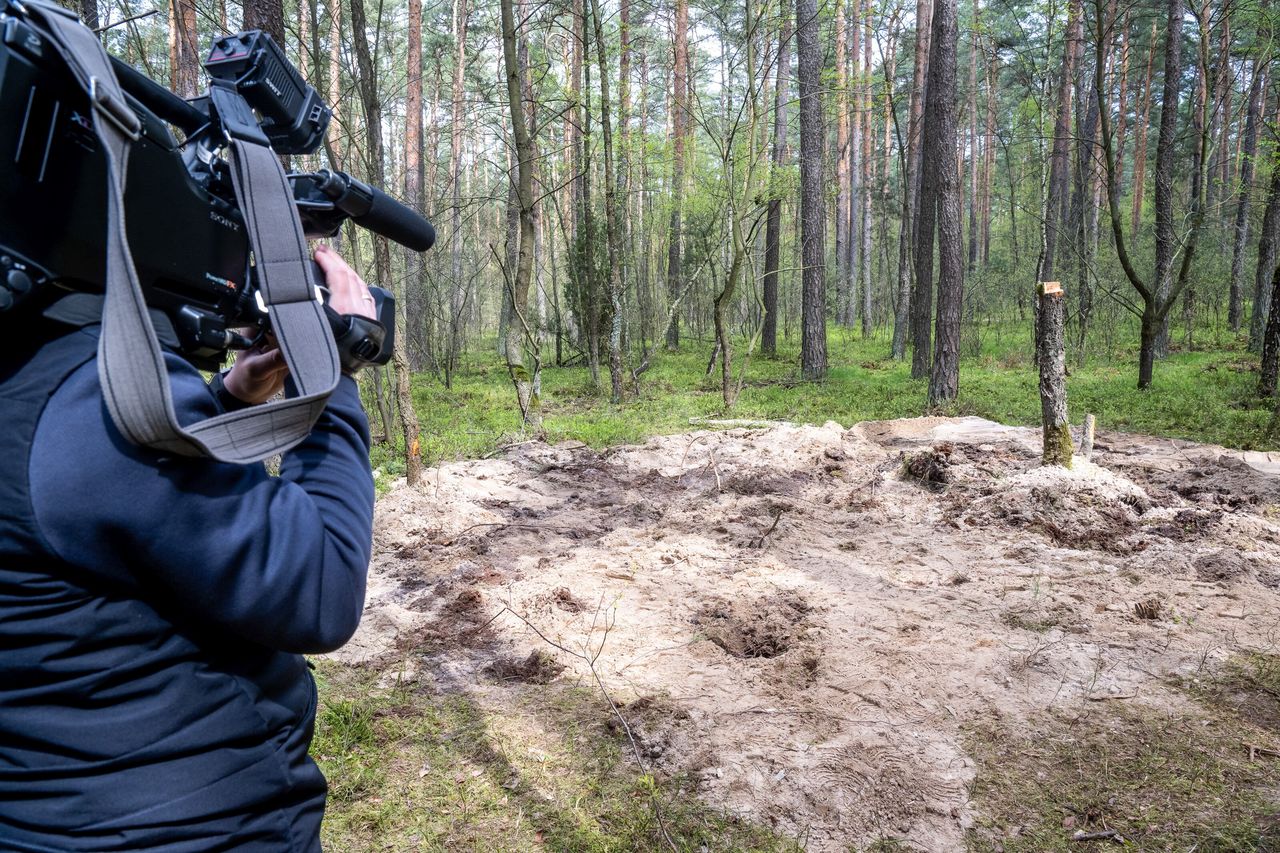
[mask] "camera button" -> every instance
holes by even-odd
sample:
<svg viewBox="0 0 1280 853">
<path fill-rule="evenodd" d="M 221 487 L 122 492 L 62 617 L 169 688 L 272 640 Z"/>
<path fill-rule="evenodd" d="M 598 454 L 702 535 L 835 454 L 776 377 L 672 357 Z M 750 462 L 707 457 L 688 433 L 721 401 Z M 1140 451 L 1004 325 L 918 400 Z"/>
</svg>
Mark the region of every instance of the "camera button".
<svg viewBox="0 0 1280 853">
<path fill-rule="evenodd" d="M 10 271 L 6 278 L 6 284 L 8 289 L 12 291 L 19 297 L 23 296 L 29 292 L 33 286 L 33 281 L 24 271 L 14 269 Z"/>
</svg>

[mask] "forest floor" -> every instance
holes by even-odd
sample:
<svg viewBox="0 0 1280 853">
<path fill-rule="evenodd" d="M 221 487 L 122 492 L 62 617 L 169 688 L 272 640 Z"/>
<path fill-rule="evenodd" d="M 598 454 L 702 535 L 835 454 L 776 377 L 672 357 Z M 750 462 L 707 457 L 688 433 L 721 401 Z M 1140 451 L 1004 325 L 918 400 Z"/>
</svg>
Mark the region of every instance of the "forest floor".
<svg viewBox="0 0 1280 853">
<path fill-rule="evenodd" d="M 579 441 L 517 443 L 493 458 L 441 464 L 415 490 L 397 483 L 378 501 L 374 557 L 365 619 L 353 643 L 319 665 L 322 701 L 315 749 L 333 787 L 325 832 L 330 850 L 1076 850 L 1124 839 L 1140 849 L 1280 850 L 1280 456 L 1102 430 L 1092 464 L 1079 459 L 1072 470 L 1039 467 L 1039 431 L 967 417 L 698 431 L 599 451 Z"/>
<path fill-rule="evenodd" d="M 652 368 L 640 377 L 638 390 L 629 379 L 624 403 L 609 403 L 607 364 L 600 379 L 605 389 L 593 387 L 583 364 L 556 368 L 552 351 L 543 351 L 542 412 L 548 441 L 579 440 L 597 449 L 690 430 L 692 419 L 729 417 L 775 419 L 802 423 L 855 422 L 925 415 L 926 381 L 910 378 L 910 363 L 887 358 L 890 343 L 885 329 L 866 339 L 850 330 L 836 328 L 828 336 L 830 372 L 822 383 L 799 381 L 797 340 L 782 340 L 777 358 L 747 357 L 748 341 L 735 340 L 734 374 L 742 379 L 741 393 L 731 414 L 725 416 L 717 376 L 706 375 L 711 342 L 686 339 L 679 352 L 654 352 Z M 1158 361 L 1151 390 L 1137 390 L 1137 346 L 1094 342 L 1082 364 L 1074 351 L 1070 353 L 1068 387 L 1072 422 L 1080 423 L 1086 413 L 1094 413 L 1104 428 L 1213 443 L 1235 448 L 1280 449 L 1280 431 L 1268 436 L 1276 401 L 1256 397 L 1258 358 L 1246 350 L 1243 338 L 1208 328 L 1198 331 L 1195 348 L 1187 348 L 1180 334 L 1169 357 Z M 422 453 L 429 463 L 485 456 L 510 442 L 520 432 L 511 382 L 490 345 L 469 352 L 447 390 L 437 375 L 415 374 L 412 390 L 423 433 Z M 1027 324 L 1008 321 L 965 328 L 958 399 L 945 414 L 978 416 L 1007 424 L 1039 424 L 1036 368 Z M 391 480 L 404 473 L 395 449 L 375 448 L 374 461 Z M 1137 331 L 1122 330 L 1119 340 L 1136 341 Z"/>
</svg>

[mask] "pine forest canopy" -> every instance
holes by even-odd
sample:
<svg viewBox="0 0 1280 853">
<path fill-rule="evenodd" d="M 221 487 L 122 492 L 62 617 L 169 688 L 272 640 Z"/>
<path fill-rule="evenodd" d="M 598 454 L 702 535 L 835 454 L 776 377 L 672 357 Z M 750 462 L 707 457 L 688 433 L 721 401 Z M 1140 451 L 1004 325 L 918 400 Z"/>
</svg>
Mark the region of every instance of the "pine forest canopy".
<svg viewBox="0 0 1280 853">
<path fill-rule="evenodd" d="M 1068 359 L 1077 364 L 1120 343 L 1139 347 L 1130 381 L 1146 388 L 1169 350 L 1192 346 L 1206 328 L 1225 326 L 1262 354 L 1259 394 L 1275 394 L 1280 348 L 1280 299 L 1274 299 L 1280 219 L 1280 96 L 1276 7 L 1267 0 L 877 0 L 705 3 L 604 0 L 501 1 L 335 0 L 170 0 L 167 7 L 131 0 L 82 0 L 80 15 L 100 28 L 110 50 L 187 97 L 201 89 L 200 55 L 214 35 L 245 26 L 271 30 L 336 111 L 323 152 L 295 159 L 294 168 L 335 164 L 406 199 L 430 217 L 442 235 L 435 251 L 417 256 L 353 230 L 341 235 L 341 249 L 366 278 L 394 284 L 404 310 L 394 395 L 377 388 L 384 430 L 399 409 L 413 480 L 417 429 L 408 400 L 408 372 L 427 372 L 450 387 L 466 352 L 493 351 L 510 375 L 524 423 L 537 427 L 542 365 L 581 364 L 594 386 L 617 402 L 637 392 L 646 370 L 669 349 L 693 341 L 710 353 L 726 409 L 733 405 L 752 357 L 775 355 L 781 339 L 798 343 L 802 379 L 824 377 L 830 328 L 882 341 L 885 358 L 909 359 L 914 376 L 928 379 L 928 406 L 947 405 L 959 392 L 961 354 L 980 351 L 984 330 L 1005 323 L 1031 329 L 1037 281 L 1061 281 L 1066 294 Z"/>
</svg>

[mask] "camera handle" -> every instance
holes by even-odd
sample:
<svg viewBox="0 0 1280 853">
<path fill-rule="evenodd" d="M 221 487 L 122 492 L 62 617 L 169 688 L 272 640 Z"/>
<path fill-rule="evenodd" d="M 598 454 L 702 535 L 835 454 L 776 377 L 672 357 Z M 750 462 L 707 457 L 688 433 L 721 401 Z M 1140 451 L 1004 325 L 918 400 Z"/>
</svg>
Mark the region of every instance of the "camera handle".
<svg viewBox="0 0 1280 853">
<path fill-rule="evenodd" d="M 105 295 L 98 355 L 98 373 L 109 412 L 118 429 L 131 443 L 182 456 L 203 456 L 234 463 L 256 462 L 294 447 L 308 435 L 340 378 L 340 363 L 323 307 L 316 299 L 301 225 L 285 173 L 273 151 L 250 133 L 229 133 L 232 181 L 243 212 L 262 292 L 282 351 L 299 392 L 297 396 L 272 404 L 224 414 L 184 427 L 177 420 L 164 361 L 130 254 L 125 225 L 124 191 L 129 147 L 139 138 L 140 122 L 126 102 L 102 43 L 70 13 L 44 0 L 22 0 L 22 6 L 45 34 L 90 100 L 96 135 L 103 147 L 108 181 Z M 223 97 L 223 108 L 242 117 L 240 106 L 232 97 Z"/>
</svg>

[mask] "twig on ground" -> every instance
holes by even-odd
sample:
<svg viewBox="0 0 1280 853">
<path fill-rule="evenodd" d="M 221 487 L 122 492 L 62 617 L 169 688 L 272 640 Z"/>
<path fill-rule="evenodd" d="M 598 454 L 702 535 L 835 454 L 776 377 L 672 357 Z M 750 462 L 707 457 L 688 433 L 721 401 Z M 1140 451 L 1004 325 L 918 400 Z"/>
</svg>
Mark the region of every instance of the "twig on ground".
<svg viewBox="0 0 1280 853">
<path fill-rule="evenodd" d="M 1113 830 L 1103 830 L 1105 831 L 1090 832 L 1078 831 L 1072 835 L 1071 841 L 1076 842 L 1106 840 L 1114 841 L 1121 844 L 1125 843 L 1124 838 L 1117 832 Z"/>
<path fill-rule="evenodd" d="M 1257 756 L 1280 758 L 1280 751 L 1274 750 L 1250 743 L 1243 744 L 1248 748 L 1250 760 L 1255 760 Z"/>
<path fill-rule="evenodd" d="M 600 692 L 608 704 L 613 715 L 622 727 L 637 763 L 645 773 L 651 776 L 652 771 L 642 755 L 633 732 L 608 690 L 596 666 L 616 619 L 616 608 L 610 608 L 612 615 L 607 615 L 603 627 L 604 633 L 597 647 L 593 651 L 590 640 L 599 621 L 604 599 L 603 594 L 597 607 L 582 651 L 576 651 L 548 637 L 526 617 L 507 605 L 493 619 L 505 612 L 509 612 L 548 645 L 585 663 Z M 679 849 L 669 833 L 656 792 L 650 795 L 650 804 L 662 838 L 673 853 L 678 853 Z"/>
<path fill-rule="evenodd" d="M 771 526 L 755 541 L 753 547 L 757 549 L 762 549 L 766 540 L 775 530 L 785 510 L 780 507 L 775 513 Z"/>
<path fill-rule="evenodd" d="M 436 544 L 452 545 L 464 535 L 473 530 L 485 527 L 493 527 L 559 533 L 574 533 L 578 528 L 541 525 L 519 524 L 504 522 L 486 522 L 473 524 L 459 531 L 448 539 Z"/>
</svg>

